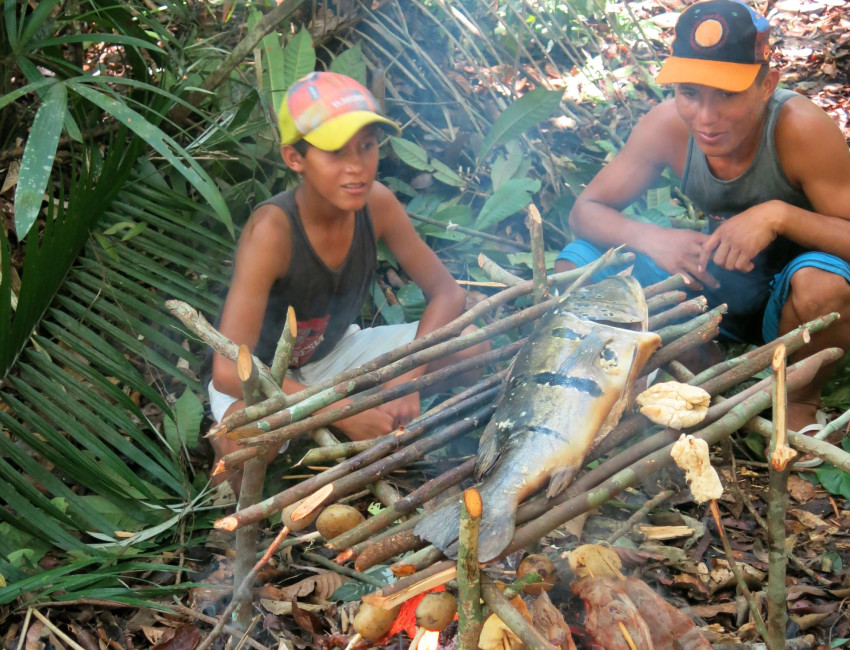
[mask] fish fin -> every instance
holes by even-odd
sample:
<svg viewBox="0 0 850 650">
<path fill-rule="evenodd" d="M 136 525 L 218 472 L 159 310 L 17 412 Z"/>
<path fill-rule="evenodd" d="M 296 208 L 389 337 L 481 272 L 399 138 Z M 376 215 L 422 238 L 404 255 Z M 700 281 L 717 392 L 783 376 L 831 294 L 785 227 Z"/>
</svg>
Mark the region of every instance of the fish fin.
<svg viewBox="0 0 850 650">
<path fill-rule="evenodd" d="M 500 455 L 499 434 L 499 426 L 492 417 L 480 438 L 478 451 L 475 466 L 475 476 L 476 480 L 480 480 L 494 466 Z"/>
<path fill-rule="evenodd" d="M 575 469 L 571 468 L 564 468 L 551 473 L 549 482 L 546 493 L 547 498 L 551 498 L 561 493 L 569 484 L 575 474 Z"/>
<path fill-rule="evenodd" d="M 500 502 L 491 499 L 484 501 L 484 509 L 479 526 L 478 556 L 480 562 L 487 562 L 497 557 L 512 541 L 515 531 L 516 504 Z"/>
<path fill-rule="evenodd" d="M 610 335 L 604 335 L 596 329 L 592 329 L 590 333 L 570 352 L 555 371 L 557 373 L 566 373 L 569 369 L 592 364 L 599 356 L 607 345 L 612 339 Z"/>
<path fill-rule="evenodd" d="M 414 529 L 414 534 L 423 540 L 427 540 L 450 557 L 456 557 L 456 549 L 454 556 L 449 555 L 448 549 L 452 547 L 457 539 L 459 530 L 461 507 L 461 503 L 459 499 L 442 506 L 418 522 Z"/>
</svg>

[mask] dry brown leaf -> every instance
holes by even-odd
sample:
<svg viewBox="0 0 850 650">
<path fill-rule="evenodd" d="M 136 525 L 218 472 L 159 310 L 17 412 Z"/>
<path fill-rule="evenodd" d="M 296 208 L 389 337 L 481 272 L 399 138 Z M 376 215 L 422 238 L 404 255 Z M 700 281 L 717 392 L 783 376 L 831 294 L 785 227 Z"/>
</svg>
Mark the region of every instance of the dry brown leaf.
<svg viewBox="0 0 850 650">
<path fill-rule="evenodd" d="M 635 647 L 650 650 L 653 646 L 649 629 L 634 604 L 625 592 L 620 581 L 609 577 L 586 577 L 572 583 L 571 590 L 584 601 L 586 610 L 585 627 L 595 643 L 607 650 L 630 650 L 632 645 L 626 637 L 626 633 Z"/>
<path fill-rule="evenodd" d="M 831 615 L 829 612 L 818 612 L 798 616 L 792 614 L 788 617 L 799 626 L 800 630 L 804 631 L 812 627 L 816 627 Z"/>
<path fill-rule="evenodd" d="M 571 569 L 577 577 L 594 576 L 603 576 L 622 577 L 620 570 L 622 566 L 621 560 L 615 551 L 608 547 L 596 544 L 581 545 L 568 554 Z"/>
<path fill-rule="evenodd" d="M 479 639 L 479 650 L 524 650 L 525 646 L 522 642 L 505 624 L 496 614 L 491 614 L 484 622 Z M 532 621 L 532 617 L 521 596 L 516 596 L 509 602 L 520 611 L 527 620 Z"/>
<path fill-rule="evenodd" d="M 261 598 L 260 603 L 265 609 L 273 614 L 280 616 L 290 616 L 293 612 L 292 601 L 277 600 L 273 599 Z M 324 605 L 305 603 L 299 603 L 299 608 L 303 610 L 312 611 L 319 611 L 328 605 Z"/>
<path fill-rule="evenodd" d="M 640 579 L 628 578 L 621 582 L 628 596 L 635 605 L 649 629 L 652 642 L 657 650 L 711 650 L 711 645 L 690 618 L 685 614 L 665 601 Z"/>
<path fill-rule="evenodd" d="M 525 647 L 521 640 L 514 634 L 496 614 L 491 614 L 485 621 L 482 627 L 478 643 L 480 650 L 521 650 Z"/>
<path fill-rule="evenodd" d="M 561 650 L 576 650 L 569 627 L 560 611 L 553 605 L 547 593 L 543 591 L 536 599 L 532 605 L 532 614 L 534 627 L 553 645 Z"/>
<path fill-rule="evenodd" d="M 350 579 L 332 571 L 327 571 L 306 578 L 294 584 L 281 589 L 268 586 L 263 590 L 263 595 L 271 599 L 284 600 L 303 599 L 311 595 L 314 602 L 322 602 L 328 600 L 338 587 Z"/>
<path fill-rule="evenodd" d="M 788 514 L 792 515 L 802 524 L 807 528 L 830 534 L 834 534 L 838 532 L 838 527 L 829 523 L 816 515 L 807 511 L 799 509 L 789 509 Z"/>
</svg>

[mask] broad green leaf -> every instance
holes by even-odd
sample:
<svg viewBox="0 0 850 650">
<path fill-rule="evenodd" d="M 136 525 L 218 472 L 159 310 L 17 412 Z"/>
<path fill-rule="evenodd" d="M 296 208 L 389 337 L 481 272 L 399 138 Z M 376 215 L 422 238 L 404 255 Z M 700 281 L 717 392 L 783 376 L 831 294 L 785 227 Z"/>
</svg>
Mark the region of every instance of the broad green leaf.
<svg viewBox="0 0 850 650">
<path fill-rule="evenodd" d="M 157 151 L 170 162 L 172 166 L 190 182 L 207 201 L 215 212 L 218 218 L 233 235 L 233 224 L 229 211 L 212 179 L 194 160 L 189 153 L 158 127 L 147 120 L 140 114 L 122 102 L 82 83 L 68 82 L 75 91 L 114 117 L 140 136 L 146 143 Z"/>
<path fill-rule="evenodd" d="M 834 495 L 841 496 L 846 499 L 850 499 L 850 474 L 841 469 L 830 464 L 825 464 L 817 469 L 815 473 L 822 486 L 829 492 Z"/>
<path fill-rule="evenodd" d="M 419 215 L 425 217 L 431 217 L 440 206 L 441 202 L 440 198 L 433 194 L 420 194 L 407 204 L 407 211 L 412 214 Z"/>
<path fill-rule="evenodd" d="M 432 171 L 435 169 L 428 163 L 428 154 L 422 147 L 408 140 L 398 137 L 391 137 L 390 143 L 393 150 L 402 161 L 415 169 L 425 171 Z"/>
<path fill-rule="evenodd" d="M 551 91 L 544 88 L 539 88 L 528 93 L 510 105 L 494 122 L 482 145 L 477 158 L 479 162 L 483 161 L 492 148 L 505 143 L 519 136 L 529 129 L 549 118 L 558 108 L 564 91 Z"/>
<path fill-rule="evenodd" d="M 64 83 L 56 83 L 51 87 L 44 102 L 40 107 L 35 117 L 21 162 L 15 196 L 15 226 L 18 240 L 24 239 L 37 218 L 49 180 L 62 128 L 67 102 L 67 89 Z"/>
<path fill-rule="evenodd" d="M 444 184 L 456 187 L 463 187 L 465 184 L 463 180 L 456 172 L 440 161 L 432 158 L 431 163 L 434 169 L 434 178 Z"/>
<path fill-rule="evenodd" d="M 59 0 L 44 0 L 37 3 L 34 9 L 21 24 L 22 28 L 20 38 L 21 44 L 27 45 L 29 41 L 37 31 L 44 27 L 45 22 L 49 19 L 52 12 L 55 7 L 60 4 Z M 15 5 L 14 0 L 11 1 L 7 0 L 7 4 Z M 44 47 L 40 42 L 37 47 Z"/>
<path fill-rule="evenodd" d="M 359 42 L 347 49 L 333 59 L 330 65 L 330 71 L 348 76 L 354 79 L 365 86 L 367 82 L 367 70 L 360 43 Z"/>
<path fill-rule="evenodd" d="M 295 82 L 304 76 L 314 71 L 316 64 L 316 57 L 310 33 L 306 28 L 303 28 L 286 43 L 283 52 L 283 87 L 288 88 Z"/>
<path fill-rule="evenodd" d="M 203 417 L 203 406 L 197 396 L 187 388 L 171 409 L 177 422 L 168 416 L 164 421 L 165 434 L 170 446 L 175 453 L 179 453 L 184 444 L 189 450 L 197 447 L 201 421 Z"/>
<path fill-rule="evenodd" d="M 431 217 L 437 220 L 442 221 L 448 224 L 466 225 L 472 220 L 472 212 L 468 205 L 449 205 L 438 210 Z"/>
<path fill-rule="evenodd" d="M 491 181 L 495 192 L 499 189 L 511 178 L 515 175 L 518 170 L 523 157 L 523 151 L 519 144 L 515 141 L 511 141 L 506 145 L 507 155 L 504 156 L 500 154 L 493 163 L 491 171 Z"/>
<path fill-rule="evenodd" d="M 115 34 L 97 33 L 89 33 L 85 34 L 72 34 L 39 41 L 37 45 L 40 48 L 77 42 L 84 43 L 112 43 L 137 47 L 152 50 L 165 54 L 167 53 L 153 42 L 130 36 Z"/>
<path fill-rule="evenodd" d="M 263 70 L 263 78 L 268 80 L 269 102 L 277 115 L 288 87 L 286 83 L 285 56 L 281 47 L 280 34 L 276 32 L 272 32 L 264 37 L 261 42 L 263 56 L 262 60 Z"/>
<path fill-rule="evenodd" d="M 527 178 L 517 178 L 509 180 L 485 202 L 475 222 L 475 227 L 480 230 L 485 230 L 499 223 L 503 220 L 529 205 L 532 199 L 532 195 L 540 190 L 541 182 Z"/>
<path fill-rule="evenodd" d="M 350 580 L 342 585 L 334 592 L 330 598 L 331 601 L 353 601 L 358 600 L 365 594 L 375 591 L 375 587 L 366 583 L 355 580 Z M 395 578 L 390 569 L 384 565 L 378 565 L 365 571 L 365 574 L 382 582 L 386 585 L 395 582 Z"/>
</svg>

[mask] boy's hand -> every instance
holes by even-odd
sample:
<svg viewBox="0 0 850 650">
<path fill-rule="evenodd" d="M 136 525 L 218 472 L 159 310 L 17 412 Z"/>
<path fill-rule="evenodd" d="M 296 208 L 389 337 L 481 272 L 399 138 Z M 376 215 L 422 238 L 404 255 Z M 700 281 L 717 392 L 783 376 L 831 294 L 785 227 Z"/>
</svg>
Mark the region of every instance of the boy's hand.
<svg viewBox="0 0 850 650">
<path fill-rule="evenodd" d="M 392 416 L 375 408 L 332 423 L 334 427 L 339 429 L 351 440 L 355 441 L 372 439 L 391 432 L 395 429 Z"/>
<path fill-rule="evenodd" d="M 407 395 L 377 407 L 374 409 L 389 415 L 393 420 L 393 429 L 398 428 L 405 425 L 420 414 L 421 406 L 418 392 Z"/>
</svg>

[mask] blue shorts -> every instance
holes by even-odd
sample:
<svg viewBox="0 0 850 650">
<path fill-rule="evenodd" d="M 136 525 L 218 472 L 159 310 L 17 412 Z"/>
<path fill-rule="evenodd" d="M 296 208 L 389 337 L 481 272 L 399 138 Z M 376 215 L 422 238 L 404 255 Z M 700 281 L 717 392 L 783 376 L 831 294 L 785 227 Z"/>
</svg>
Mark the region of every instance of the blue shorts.
<svg viewBox="0 0 850 650">
<path fill-rule="evenodd" d="M 819 252 L 805 252 L 795 257 L 777 273 L 765 278 L 762 286 L 748 287 L 746 291 L 724 291 L 725 278 L 732 278 L 736 273 L 739 278 L 756 277 L 736 272 L 721 272 L 710 266 L 708 271 L 721 282 L 721 288 L 716 290 L 707 288 L 702 292 L 708 300 L 710 308 L 727 301 L 730 310 L 724 317 L 721 332 L 722 337 L 729 340 L 759 344 L 777 338 L 781 312 L 788 296 L 791 278 L 794 273 L 804 267 L 813 267 L 839 275 L 850 283 L 850 264 L 837 256 Z M 661 268 L 648 256 L 636 253 L 634 262 L 616 267 L 609 267 L 596 273 L 592 278 L 597 281 L 615 274 L 630 265 L 634 267 L 632 273 L 644 287 L 666 279 L 670 275 Z M 567 245 L 557 257 L 583 267 L 599 257 L 605 252 L 585 240 L 577 240 Z M 743 300 L 736 302 L 734 293 L 744 296 Z M 753 300 L 754 295 L 760 296 Z"/>
</svg>

